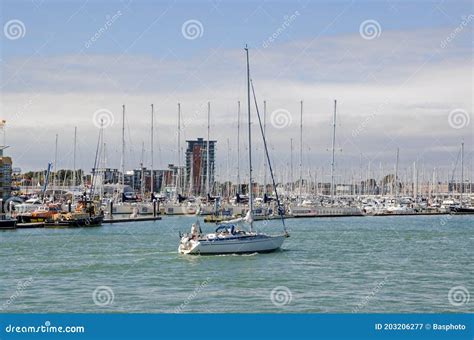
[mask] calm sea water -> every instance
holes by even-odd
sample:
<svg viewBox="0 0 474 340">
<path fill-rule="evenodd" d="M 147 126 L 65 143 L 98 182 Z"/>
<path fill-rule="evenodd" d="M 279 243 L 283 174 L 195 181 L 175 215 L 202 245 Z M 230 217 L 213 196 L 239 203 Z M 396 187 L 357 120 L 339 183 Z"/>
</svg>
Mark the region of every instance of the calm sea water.
<svg viewBox="0 0 474 340">
<path fill-rule="evenodd" d="M 0 232 L 0 308 L 5 312 L 240 312 L 312 312 L 316 313 L 339 312 L 473 312 L 474 289 L 473 246 L 474 216 L 407 216 L 403 217 L 375 217 L 292 219 L 286 220 L 291 235 L 281 251 L 269 254 L 214 256 L 184 256 L 177 253 L 178 231 L 188 231 L 194 217 L 164 217 L 162 221 L 109 225 L 97 228 L 69 229 L 37 229 Z M 265 231 L 282 230 L 279 221 L 266 224 L 257 221 L 257 227 Z M 202 224 L 204 230 L 211 231 L 212 225 Z"/>
</svg>

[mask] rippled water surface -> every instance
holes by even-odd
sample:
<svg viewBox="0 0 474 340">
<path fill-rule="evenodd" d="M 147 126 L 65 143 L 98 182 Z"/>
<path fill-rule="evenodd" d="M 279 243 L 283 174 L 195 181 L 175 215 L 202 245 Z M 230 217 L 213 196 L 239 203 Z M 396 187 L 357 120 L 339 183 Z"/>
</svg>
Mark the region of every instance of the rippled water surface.
<svg viewBox="0 0 474 340">
<path fill-rule="evenodd" d="M 474 216 L 406 216 L 402 217 L 373 217 L 294 219 L 286 220 L 292 236 L 284 242 L 283 250 L 269 254 L 214 256 L 185 256 L 177 254 L 178 232 L 189 230 L 194 217 L 164 217 L 162 221 L 107 225 L 97 228 L 69 229 L 33 229 L 0 232 L 0 308 L 5 312 L 278 312 L 363 312 L 473 312 L 474 289 L 473 244 Z M 280 222 L 275 221 L 266 225 L 259 221 L 256 227 L 268 232 L 281 230 Z M 210 231 L 213 226 L 202 224 L 204 231 Z"/>
</svg>

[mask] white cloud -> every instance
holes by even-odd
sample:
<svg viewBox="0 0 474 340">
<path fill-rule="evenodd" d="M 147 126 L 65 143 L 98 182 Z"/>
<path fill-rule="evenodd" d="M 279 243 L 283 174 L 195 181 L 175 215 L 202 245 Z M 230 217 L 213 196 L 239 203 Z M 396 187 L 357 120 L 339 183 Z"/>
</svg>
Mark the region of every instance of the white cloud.
<svg viewBox="0 0 474 340">
<path fill-rule="evenodd" d="M 368 42 L 358 35 L 325 37 L 314 42 L 300 41 L 251 51 L 251 67 L 259 100 L 267 99 L 269 112 L 282 107 L 292 113 L 292 126 L 279 130 L 269 127 L 268 134 L 275 158 L 284 163 L 288 161 L 290 137 L 298 141 L 299 100 L 304 99 L 305 147 L 308 161 L 319 166 L 327 164 L 333 99 L 338 98 L 338 142 L 343 148 L 339 163 L 354 163 L 361 152 L 377 161 L 392 162 L 391 156 L 379 153 L 401 146 L 405 161 L 412 160 L 423 155 L 428 163 L 443 163 L 452 156 L 451 150 L 464 138 L 472 141 L 472 125 L 460 130 L 452 129 L 448 123 L 448 114 L 453 109 L 462 108 L 472 114 L 472 61 L 469 50 L 456 43 L 443 50 L 438 45 L 448 32 L 444 30 L 413 32 L 383 32 L 380 38 Z M 54 133 L 60 133 L 62 155 L 72 148 L 72 126 L 79 126 L 83 154 L 81 164 L 87 168 L 92 166 L 98 129 L 92 123 L 92 114 L 103 107 L 115 113 L 115 125 L 106 130 L 110 165 L 118 167 L 119 163 L 121 104 L 127 105 L 127 141 L 133 149 L 128 151 L 129 167 L 138 165 L 142 140 L 147 145 L 149 138 L 149 117 L 150 103 L 155 103 L 157 118 L 157 136 L 161 150 L 161 165 L 176 161 L 176 104 L 181 101 L 185 126 L 182 139 L 206 135 L 206 102 L 212 101 L 212 137 L 218 139 L 220 162 L 225 165 L 226 139 L 230 139 L 235 159 L 237 99 L 242 101 L 242 118 L 245 122 L 245 62 L 243 50 L 217 50 L 201 56 L 185 57 L 168 54 L 159 58 L 138 55 L 114 56 L 60 56 L 10 60 L 2 64 L 2 111 L 8 125 L 8 139 L 16 165 L 27 167 L 42 167 L 53 154 Z M 25 150 L 25 140 L 37 140 Z M 351 133 L 363 124 L 363 130 L 355 135 Z M 466 144 L 468 153 L 473 151 Z"/>
</svg>

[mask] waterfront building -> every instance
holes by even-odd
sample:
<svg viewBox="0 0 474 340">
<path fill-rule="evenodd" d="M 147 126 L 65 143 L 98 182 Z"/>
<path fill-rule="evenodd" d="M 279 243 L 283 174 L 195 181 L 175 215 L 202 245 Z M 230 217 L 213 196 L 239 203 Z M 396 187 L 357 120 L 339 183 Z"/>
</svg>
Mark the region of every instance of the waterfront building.
<svg viewBox="0 0 474 340">
<path fill-rule="evenodd" d="M 119 183 L 120 177 L 121 175 L 118 169 L 106 168 L 96 168 L 95 171 L 96 175 L 101 177 L 103 181 L 103 184 L 114 184 Z M 93 171 L 94 173 L 94 168 Z"/>
<path fill-rule="evenodd" d="M 8 146 L 0 146 L 0 198 L 4 200 L 8 199 L 11 195 L 12 177 L 12 160 L 10 157 L 4 156 L 4 151 Z"/>
<path fill-rule="evenodd" d="M 202 138 L 198 138 L 195 140 L 187 140 L 185 177 L 186 175 L 187 182 L 187 186 L 190 186 L 190 190 L 191 194 L 206 195 L 207 171 L 208 164 L 207 155 L 207 146 L 208 142 Z M 209 190 L 212 190 L 215 176 L 215 154 L 217 141 L 213 140 L 209 140 Z"/>
</svg>

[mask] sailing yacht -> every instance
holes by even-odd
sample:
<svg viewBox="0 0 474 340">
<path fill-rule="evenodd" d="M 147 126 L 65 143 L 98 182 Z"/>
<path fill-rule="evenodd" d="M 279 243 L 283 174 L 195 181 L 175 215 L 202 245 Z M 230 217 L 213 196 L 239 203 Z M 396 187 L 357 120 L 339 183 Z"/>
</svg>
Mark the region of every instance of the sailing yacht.
<svg viewBox="0 0 474 340">
<path fill-rule="evenodd" d="M 198 222 L 192 225 L 191 233 L 182 235 L 178 248 L 178 252 L 182 254 L 205 255 L 231 254 L 272 252 L 280 248 L 285 240 L 289 235 L 286 230 L 283 215 L 283 211 L 279 200 L 269 156 L 261 121 L 254 89 L 252 83 L 252 90 L 266 154 L 267 160 L 275 191 L 279 214 L 283 225 L 284 233 L 276 235 L 269 235 L 264 233 L 260 233 L 253 230 L 253 204 L 252 181 L 251 113 L 250 98 L 250 88 L 251 84 L 249 66 L 249 52 L 246 46 L 247 76 L 248 123 L 248 138 L 249 146 L 248 150 L 249 164 L 249 210 L 244 218 L 239 218 L 221 223 L 217 227 L 213 233 L 203 234 Z M 249 225 L 249 231 L 241 230 L 245 225 Z"/>
</svg>

